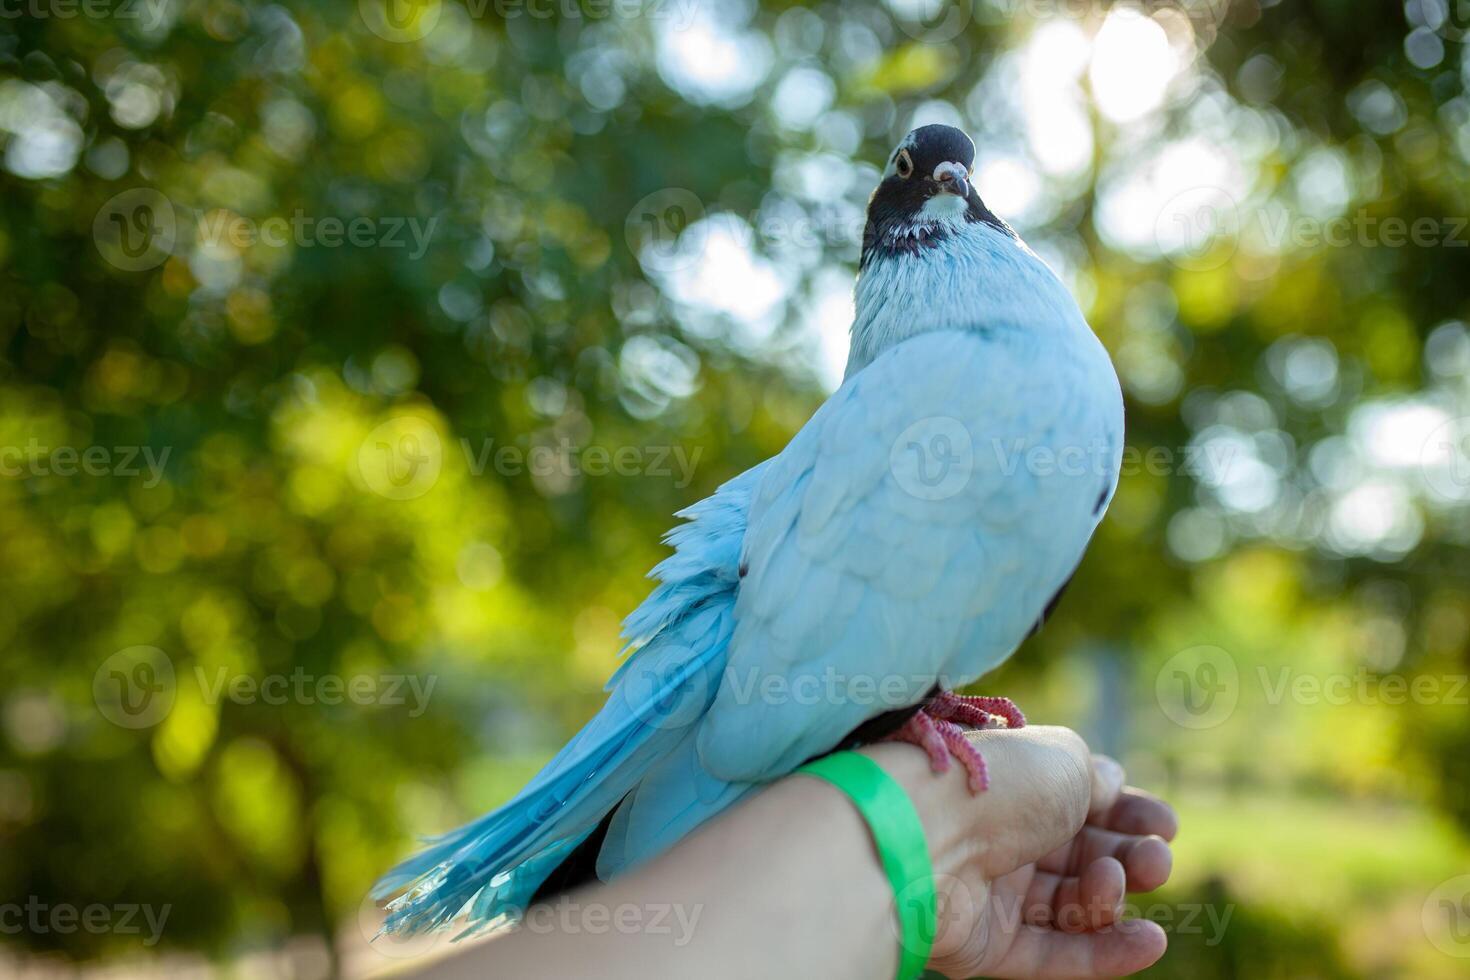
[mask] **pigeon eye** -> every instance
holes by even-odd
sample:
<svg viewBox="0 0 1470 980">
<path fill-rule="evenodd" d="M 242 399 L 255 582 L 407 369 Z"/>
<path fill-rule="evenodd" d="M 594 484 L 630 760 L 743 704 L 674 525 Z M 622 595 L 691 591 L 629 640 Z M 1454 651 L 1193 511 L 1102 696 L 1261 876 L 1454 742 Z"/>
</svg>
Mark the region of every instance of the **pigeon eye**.
<svg viewBox="0 0 1470 980">
<path fill-rule="evenodd" d="M 897 174 L 901 177 L 906 179 L 911 176 L 914 170 L 914 165 L 911 157 L 909 153 L 906 149 L 900 149 L 895 158 L 895 165 Z"/>
</svg>

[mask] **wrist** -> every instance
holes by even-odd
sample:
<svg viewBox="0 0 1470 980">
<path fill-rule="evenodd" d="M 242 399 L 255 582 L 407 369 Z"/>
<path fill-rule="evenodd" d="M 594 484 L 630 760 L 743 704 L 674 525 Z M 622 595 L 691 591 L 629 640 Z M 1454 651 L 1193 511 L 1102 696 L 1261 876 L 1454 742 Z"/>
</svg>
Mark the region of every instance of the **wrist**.
<svg viewBox="0 0 1470 980">
<path fill-rule="evenodd" d="M 977 833 L 977 810 L 984 805 L 983 798 L 969 794 L 964 772 L 957 765 L 942 773 L 933 772 L 925 752 L 913 746 L 899 743 L 883 743 L 864 747 L 858 751 L 874 760 L 905 792 L 913 804 L 923 826 L 934 874 L 937 878 L 955 875 L 987 847 L 987 841 Z"/>
<path fill-rule="evenodd" d="M 915 746 L 898 743 L 881 743 L 858 750 L 878 763 L 907 793 L 923 823 L 933 873 L 936 914 L 928 967 L 946 975 L 953 975 L 947 964 L 973 961 L 987 941 L 988 917 L 979 913 L 989 896 L 989 883 L 973 873 L 992 845 L 984 831 L 992 824 L 980 815 L 986 803 L 969 792 L 965 774 L 958 765 L 943 773 L 933 772 L 926 754 Z"/>
<path fill-rule="evenodd" d="M 786 779 L 764 796 L 783 810 L 799 814 L 798 847 L 791 849 L 802 856 L 802 875 L 812 894 L 802 897 L 813 905 L 811 914 L 802 916 L 802 929 L 841 938 L 823 951 L 823 970 L 800 973 L 805 976 L 870 977 L 887 980 L 895 976 L 900 961 L 901 933 L 893 893 L 867 823 L 846 793 L 824 780 L 811 778 Z"/>
</svg>

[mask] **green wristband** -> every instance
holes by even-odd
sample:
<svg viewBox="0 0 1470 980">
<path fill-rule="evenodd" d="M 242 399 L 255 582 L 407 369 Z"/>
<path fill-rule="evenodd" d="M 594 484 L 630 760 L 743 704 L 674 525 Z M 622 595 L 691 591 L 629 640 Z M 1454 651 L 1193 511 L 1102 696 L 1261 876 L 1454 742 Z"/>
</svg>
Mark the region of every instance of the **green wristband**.
<svg viewBox="0 0 1470 980">
<path fill-rule="evenodd" d="M 803 766 L 796 771 L 820 778 L 847 794 L 869 826 L 884 870 L 894 894 L 901 931 L 901 948 L 897 980 L 911 980 L 924 972 L 936 934 L 936 899 L 932 867 L 922 823 L 908 795 L 878 764 L 866 756 L 851 752 L 838 752 Z"/>
</svg>

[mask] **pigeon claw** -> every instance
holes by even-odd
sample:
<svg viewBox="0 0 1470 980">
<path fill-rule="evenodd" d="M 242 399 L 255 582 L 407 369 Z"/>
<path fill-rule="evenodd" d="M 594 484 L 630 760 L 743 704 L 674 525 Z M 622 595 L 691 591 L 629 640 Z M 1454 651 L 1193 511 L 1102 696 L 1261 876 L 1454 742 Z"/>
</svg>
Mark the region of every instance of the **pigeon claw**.
<svg viewBox="0 0 1470 980">
<path fill-rule="evenodd" d="M 989 781 L 983 753 L 965 735 L 967 728 L 979 729 L 1003 727 L 1013 729 L 1025 726 L 1025 716 L 1008 698 L 964 696 L 942 690 L 938 695 L 928 701 L 896 732 L 886 740 L 910 743 L 924 749 L 929 758 L 932 771 L 942 773 L 949 771 L 952 758 L 958 760 L 968 774 L 968 786 L 972 795 L 987 790 Z"/>
<path fill-rule="evenodd" d="M 956 721 L 976 728 L 989 728 L 1002 727 L 996 722 L 1001 721 L 1007 729 L 1016 729 L 1026 726 L 1025 716 L 1010 698 L 995 696 L 965 696 L 942 690 L 925 706 L 931 713 L 946 720 Z"/>
</svg>

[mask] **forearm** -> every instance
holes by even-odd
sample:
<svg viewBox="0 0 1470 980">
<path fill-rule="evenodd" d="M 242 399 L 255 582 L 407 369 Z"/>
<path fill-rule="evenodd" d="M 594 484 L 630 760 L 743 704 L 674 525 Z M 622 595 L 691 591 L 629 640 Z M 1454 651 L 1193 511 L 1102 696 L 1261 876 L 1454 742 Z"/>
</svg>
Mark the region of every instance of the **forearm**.
<svg viewBox="0 0 1470 980">
<path fill-rule="evenodd" d="M 766 976 L 888 979 L 897 971 L 898 943 L 891 893 L 862 818 L 840 792 L 813 778 L 784 780 L 707 826 L 642 869 L 610 883 L 582 889 L 546 907 L 530 910 L 523 927 L 434 966 L 426 975 L 437 978 L 573 976 L 596 975 L 611 978 L 690 975 L 713 980 Z"/>
</svg>

